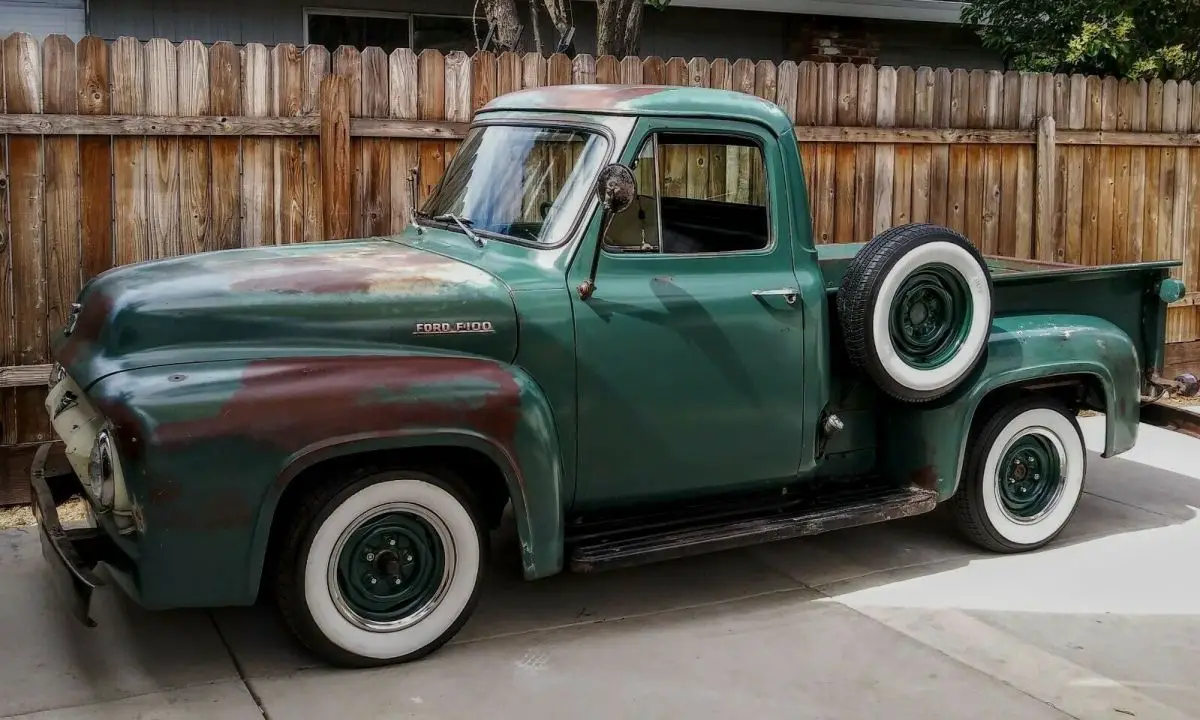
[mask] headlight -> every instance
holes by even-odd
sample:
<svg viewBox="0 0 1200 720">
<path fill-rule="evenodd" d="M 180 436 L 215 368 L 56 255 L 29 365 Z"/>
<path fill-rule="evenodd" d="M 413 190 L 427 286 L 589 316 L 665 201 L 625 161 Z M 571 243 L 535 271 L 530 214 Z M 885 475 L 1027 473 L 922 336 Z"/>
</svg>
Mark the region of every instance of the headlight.
<svg viewBox="0 0 1200 720">
<path fill-rule="evenodd" d="M 119 471 L 119 458 L 113 438 L 113 430 L 111 426 L 105 426 L 98 434 L 92 450 L 89 462 L 89 488 L 93 497 L 103 510 L 111 509 L 114 503 L 116 478 Z"/>
</svg>

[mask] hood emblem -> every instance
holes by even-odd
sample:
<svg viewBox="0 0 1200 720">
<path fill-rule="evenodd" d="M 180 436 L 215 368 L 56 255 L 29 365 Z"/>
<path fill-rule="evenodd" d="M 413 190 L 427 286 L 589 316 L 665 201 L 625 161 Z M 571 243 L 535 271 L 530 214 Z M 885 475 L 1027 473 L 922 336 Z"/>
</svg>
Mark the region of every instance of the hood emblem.
<svg viewBox="0 0 1200 720">
<path fill-rule="evenodd" d="M 413 335 L 477 334 L 491 334 L 495 332 L 492 322 L 488 321 L 461 321 L 457 322 L 420 322 L 414 324 Z"/>
</svg>

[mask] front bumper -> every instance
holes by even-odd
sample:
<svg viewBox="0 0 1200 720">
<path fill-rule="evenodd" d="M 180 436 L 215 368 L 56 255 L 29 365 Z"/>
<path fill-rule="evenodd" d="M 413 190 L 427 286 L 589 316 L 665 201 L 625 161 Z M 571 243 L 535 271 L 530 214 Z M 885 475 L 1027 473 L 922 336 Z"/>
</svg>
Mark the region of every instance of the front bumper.
<svg viewBox="0 0 1200 720">
<path fill-rule="evenodd" d="M 46 477 L 45 464 L 51 445 L 47 442 L 36 451 L 31 472 L 32 509 L 38 524 L 43 555 L 49 566 L 54 585 L 58 594 L 70 607 L 72 613 L 89 628 L 97 625 L 89 613 L 93 591 L 106 584 L 93 572 L 99 563 L 120 560 L 120 550 L 103 529 L 93 528 L 64 529 L 57 514 L 57 505 L 84 491 L 82 485 L 74 472 Z"/>
</svg>

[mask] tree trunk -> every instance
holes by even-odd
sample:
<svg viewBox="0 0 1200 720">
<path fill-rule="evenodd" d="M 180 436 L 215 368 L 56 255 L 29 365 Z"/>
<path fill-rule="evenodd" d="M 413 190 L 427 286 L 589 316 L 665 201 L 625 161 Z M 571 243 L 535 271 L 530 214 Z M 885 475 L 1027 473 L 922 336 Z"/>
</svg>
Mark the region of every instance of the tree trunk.
<svg viewBox="0 0 1200 720">
<path fill-rule="evenodd" d="M 489 29 L 490 45 L 485 40 L 486 49 L 494 49 L 499 52 L 517 50 L 521 40 L 522 26 L 516 4 L 516 0 L 481 0 L 484 8 L 484 14 Z"/>
<path fill-rule="evenodd" d="M 597 0 L 597 55 L 612 55 L 618 58 L 638 54 L 641 31 L 643 6 L 645 0 Z"/>
</svg>

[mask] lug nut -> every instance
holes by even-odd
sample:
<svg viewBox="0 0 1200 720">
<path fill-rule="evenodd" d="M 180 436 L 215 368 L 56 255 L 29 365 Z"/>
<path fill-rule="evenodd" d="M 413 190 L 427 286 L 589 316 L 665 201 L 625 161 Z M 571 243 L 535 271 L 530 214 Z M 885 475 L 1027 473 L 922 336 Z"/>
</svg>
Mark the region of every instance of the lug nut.
<svg viewBox="0 0 1200 720">
<path fill-rule="evenodd" d="M 367 576 L 367 581 L 370 585 L 374 585 L 377 584 L 377 578 L 371 575 Z"/>
<path fill-rule="evenodd" d="M 390 537 L 386 540 L 388 545 L 393 547 L 397 544 L 395 539 Z"/>
<path fill-rule="evenodd" d="M 375 554 L 372 552 L 367 552 L 365 556 L 365 560 L 369 562 L 373 561 L 375 558 Z"/>
<path fill-rule="evenodd" d="M 405 562 L 412 562 L 413 560 L 413 555 L 410 553 L 405 553 L 404 558 Z"/>
</svg>

